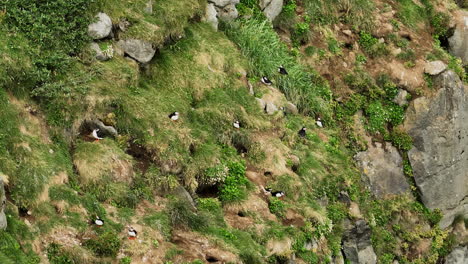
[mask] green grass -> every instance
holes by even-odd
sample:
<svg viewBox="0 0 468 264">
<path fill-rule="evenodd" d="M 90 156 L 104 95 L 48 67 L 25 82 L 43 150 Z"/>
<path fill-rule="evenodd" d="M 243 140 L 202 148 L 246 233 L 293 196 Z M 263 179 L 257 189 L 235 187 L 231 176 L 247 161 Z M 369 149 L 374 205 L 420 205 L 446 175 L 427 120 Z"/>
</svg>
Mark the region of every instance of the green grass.
<svg viewBox="0 0 468 264">
<path fill-rule="evenodd" d="M 228 25 L 225 30 L 226 34 L 232 41 L 238 45 L 244 56 L 249 59 L 250 71 L 251 75 L 259 77 L 268 76 L 281 91 L 286 95 L 287 99 L 295 103 L 302 112 L 309 115 L 320 114 L 324 116 L 325 120 L 330 121 L 331 113 L 327 102 L 331 97 L 331 93 L 327 82 L 318 75 L 298 63 L 295 58 L 290 55 L 287 48 L 272 29 L 270 24 L 266 21 L 253 19 L 245 21 L 239 22 Z M 282 65 L 287 69 L 289 74 L 286 77 L 277 75 L 277 66 Z"/>
<path fill-rule="evenodd" d="M 204 13 L 205 7 L 205 2 L 198 0 L 184 0 L 162 1 L 153 1 L 153 13 L 150 14 L 143 11 L 148 1 L 144 0 L 131 1 L 129 0 L 122 1 L 118 0 L 96 0 L 97 4 L 95 9 L 107 13 L 112 19 L 115 24 L 122 18 L 126 18 L 131 24 L 127 31 L 120 35 L 122 39 L 135 38 L 150 41 L 158 47 L 162 46 L 164 42 L 170 38 L 177 40 L 179 35 L 184 35 L 184 28 L 188 26 L 190 20 L 194 17 L 200 16 Z"/>
</svg>

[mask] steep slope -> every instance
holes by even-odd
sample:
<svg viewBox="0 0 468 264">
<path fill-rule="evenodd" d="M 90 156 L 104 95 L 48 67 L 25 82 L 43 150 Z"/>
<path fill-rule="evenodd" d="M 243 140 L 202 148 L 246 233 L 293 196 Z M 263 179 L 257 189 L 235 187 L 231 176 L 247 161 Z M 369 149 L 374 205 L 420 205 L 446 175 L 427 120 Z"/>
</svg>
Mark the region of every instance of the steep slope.
<svg viewBox="0 0 468 264">
<path fill-rule="evenodd" d="M 464 148 L 455 137 L 465 124 L 463 103 L 467 77 L 462 62 L 443 50 L 454 26 L 449 15 L 460 12 L 452 1 L 362 1 L 265 1 L 235 0 L 109 1 L 59 0 L 46 3 L 22 0 L 0 3 L 0 98 L 0 177 L 5 184 L 7 229 L 0 231 L 0 263 L 345 263 L 441 263 L 455 260 L 468 241 L 463 217 L 466 192 L 463 170 L 466 162 L 453 148 Z M 128 228 L 137 230 L 137 239 L 129 239 Z M 284 192 L 285 196 L 276 197 L 265 189 Z M 264 75 L 273 82 L 269 86 L 259 81 Z M 169 115 L 177 111 L 180 115 L 177 121 L 170 120 Z M 434 115 L 454 117 L 447 121 L 435 119 Z M 99 128 L 100 141 L 90 134 Z M 104 226 L 94 224 L 97 217 L 104 221 Z M 280 64 L 289 74 L 277 72 Z M 241 128 L 232 126 L 238 120 Z M 305 126 L 306 134 L 298 133 Z"/>
</svg>

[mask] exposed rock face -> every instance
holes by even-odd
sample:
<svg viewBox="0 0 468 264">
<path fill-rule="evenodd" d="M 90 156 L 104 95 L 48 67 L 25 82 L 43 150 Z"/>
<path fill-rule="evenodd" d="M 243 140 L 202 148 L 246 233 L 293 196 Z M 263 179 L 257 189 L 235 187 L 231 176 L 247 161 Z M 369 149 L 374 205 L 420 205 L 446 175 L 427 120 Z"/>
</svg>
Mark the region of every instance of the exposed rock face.
<svg viewBox="0 0 468 264">
<path fill-rule="evenodd" d="M 7 219 L 4 211 L 6 203 L 6 200 L 4 187 L 3 180 L 0 175 L 0 230 L 2 230 L 6 229 L 7 225 Z"/>
<path fill-rule="evenodd" d="M 408 154 L 414 173 L 415 181 L 421 192 L 421 197 L 425 205 L 431 209 L 439 208 L 445 213 L 440 225 L 443 229 L 451 224 L 456 214 L 468 214 L 468 169 L 468 155 L 465 150 L 468 144 L 468 109 L 466 89 L 456 74 L 451 71 L 446 71 L 434 78 L 434 85 L 437 89 L 437 93 L 431 98 L 421 97 L 414 100 L 408 109 L 404 126 L 414 140 L 414 146 Z"/>
<path fill-rule="evenodd" d="M 468 11 L 461 10 L 463 11 L 457 11 L 455 16 L 456 24 L 456 28 L 453 36 L 449 38 L 449 51 L 455 56 L 461 58 L 464 64 L 468 64 Z"/>
<path fill-rule="evenodd" d="M 392 101 L 399 105 L 400 106 L 406 105 L 408 104 L 408 100 L 407 99 L 408 93 L 407 91 L 403 89 L 399 89 L 399 91 L 397 95 Z"/>
<path fill-rule="evenodd" d="M 377 264 L 377 257 L 373 249 L 370 238 L 371 236 L 371 230 L 367 223 L 363 220 L 358 220 L 353 226 L 349 221 L 345 223 L 345 231 L 343 239 L 343 251 L 347 260 L 352 264 Z"/>
<path fill-rule="evenodd" d="M 271 21 L 272 21 L 281 13 L 283 5 L 283 0 L 260 0 L 260 4 L 259 2 L 260 7 L 267 18 Z"/>
<path fill-rule="evenodd" d="M 288 114 L 298 114 L 298 109 L 295 105 L 290 102 L 288 102 L 287 104 L 286 102 L 285 108 L 285 112 Z"/>
<path fill-rule="evenodd" d="M 424 69 L 425 73 L 432 75 L 437 75 L 444 71 L 447 67 L 447 65 L 441 61 L 430 61 L 432 62 L 427 62 Z"/>
<path fill-rule="evenodd" d="M 94 39 L 102 39 L 107 37 L 111 33 L 112 27 L 112 21 L 110 17 L 107 14 L 103 13 L 98 13 L 96 17 L 97 17 L 98 20 L 94 23 L 90 24 L 88 27 L 88 34 Z"/>
<path fill-rule="evenodd" d="M 208 23 L 216 30 L 218 29 L 218 23 L 217 12 L 215 8 L 214 4 L 211 3 L 206 6 L 206 8 L 204 20 L 205 21 Z"/>
<path fill-rule="evenodd" d="M 375 146 L 370 145 L 367 151 L 356 153 L 355 158 L 362 172 L 368 179 L 371 190 L 376 197 L 383 198 L 388 195 L 395 195 L 402 194 L 409 191 L 409 186 L 402 170 L 402 159 L 397 149 L 388 143 L 384 146 L 380 143 L 375 143 Z"/>
<path fill-rule="evenodd" d="M 90 131 L 97 128 L 101 130 L 99 131 L 105 136 L 109 136 L 114 137 L 118 136 L 118 132 L 117 131 L 114 127 L 110 126 L 106 126 L 103 122 L 99 120 L 94 119 L 92 120 L 85 120 L 82 125 L 82 127 L 81 129 L 88 131 Z"/>
<path fill-rule="evenodd" d="M 137 61 L 141 63 L 148 63 L 152 59 L 155 54 L 155 50 L 152 45 L 151 43 L 142 40 L 134 39 L 128 39 L 126 40 L 121 40 L 116 44 L 118 45 L 122 48 L 125 54 L 126 54 Z"/>
<path fill-rule="evenodd" d="M 237 18 L 238 16 L 238 12 L 235 6 L 237 4 L 241 1 L 237 0 L 209 0 L 209 6 L 211 3 L 214 7 L 218 18 L 224 21 L 230 21 Z M 206 17 L 208 18 L 208 8 L 207 11 Z"/>
<path fill-rule="evenodd" d="M 468 263 L 468 247 L 466 246 L 464 247 L 459 247 L 454 249 L 446 258 L 445 264 L 464 264 Z"/>
<path fill-rule="evenodd" d="M 112 58 L 113 52 L 103 51 L 101 49 L 97 43 L 94 42 L 90 44 L 90 48 L 95 52 L 95 56 L 97 60 L 104 61 L 106 61 Z M 110 47 L 112 47 L 111 45 Z"/>
<path fill-rule="evenodd" d="M 178 186 L 173 192 L 174 195 L 180 199 L 186 202 L 190 206 L 192 210 L 196 210 L 196 206 L 194 201 L 192 197 L 184 187 L 180 186 Z"/>
</svg>

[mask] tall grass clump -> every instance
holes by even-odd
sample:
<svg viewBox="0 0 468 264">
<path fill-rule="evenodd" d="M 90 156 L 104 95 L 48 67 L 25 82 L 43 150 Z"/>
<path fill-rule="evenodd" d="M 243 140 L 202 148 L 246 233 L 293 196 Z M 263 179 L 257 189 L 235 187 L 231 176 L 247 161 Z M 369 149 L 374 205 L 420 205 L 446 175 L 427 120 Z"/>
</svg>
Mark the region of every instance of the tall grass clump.
<svg viewBox="0 0 468 264">
<path fill-rule="evenodd" d="M 330 108 L 327 101 L 331 99 L 331 92 L 327 82 L 316 73 L 307 69 L 303 66 L 299 64 L 295 58 L 289 54 L 288 49 L 285 44 L 281 42 L 278 36 L 273 29 L 270 23 L 265 20 L 253 19 L 240 21 L 225 25 L 225 31 L 228 37 L 238 45 L 243 54 L 249 59 L 250 69 L 249 74 L 257 77 L 268 76 L 273 82 L 286 96 L 291 101 L 296 104 L 302 113 L 310 115 L 319 114 L 329 119 L 331 115 Z M 283 65 L 287 70 L 289 74 L 286 76 L 281 76 L 277 74 L 277 66 Z"/>
</svg>

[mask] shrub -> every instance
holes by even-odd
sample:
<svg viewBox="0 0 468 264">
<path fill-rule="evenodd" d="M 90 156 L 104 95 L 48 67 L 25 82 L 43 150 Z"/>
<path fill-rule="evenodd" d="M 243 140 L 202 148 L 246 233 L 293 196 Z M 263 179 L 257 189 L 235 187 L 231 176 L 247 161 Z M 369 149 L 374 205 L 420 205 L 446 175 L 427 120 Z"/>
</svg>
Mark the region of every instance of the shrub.
<svg viewBox="0 0 468 264">
<path fill-rule="evenodd" d="M 70 256 L 69 256 L 61 250 L 61 245 L 55 243 L 51 243 L 47 248 L 47 256 L 51 264 L 74 264 L 74 262 Z"/>
<path fill-rule="evenodd" d="M 412 147 L 413 141 L 412 139 L 405 131 L 397 129 L 395 129 L 390 133 L 391 140 L 394 146 L 401 150 L 405 151 L 409 151 Z"/>
<path fill-rule="evenodd" d="M 228 165 L 229 171 L 229 175 L 221 186 L 220 191 L 220 200 L 224 203 L 238 202 L 244 200 L 247 196 L 246 188 L 248 181 L 245 175 L 246 166 L 242 163 L 236 162 L 230 162 Z"/>
<path fill-rule="evenodd" d="M 284 202 L 279 199 L 275 197 L 272 197 L 269 201 L 269 208 L 270 212 L 278 216 L 279 217 L 283 217 L 286 210 L 286 205 Z"/>
<path fill-rule="evenodd" d="M 121 246 L 121 242 L 116 233 L 108 231 L 95 238 L 87 241 L 83 244 L 92 251 L 98 256 L 107 257 L 115 257 L 117 254 Z"/>
<path fill-rule="evenodd" d="M 367 117 L 368 115 L 368 120 L 366 128 L 371 132 L 374 133 L 379 132 L 383 133 L 385 130 L 385 125 L 388 118 L 387 114 L 381 102 L 379 101 L 374 101 L 370 103 L 369 103 L 368 107 L 365 110 Z"/>
</svg>

